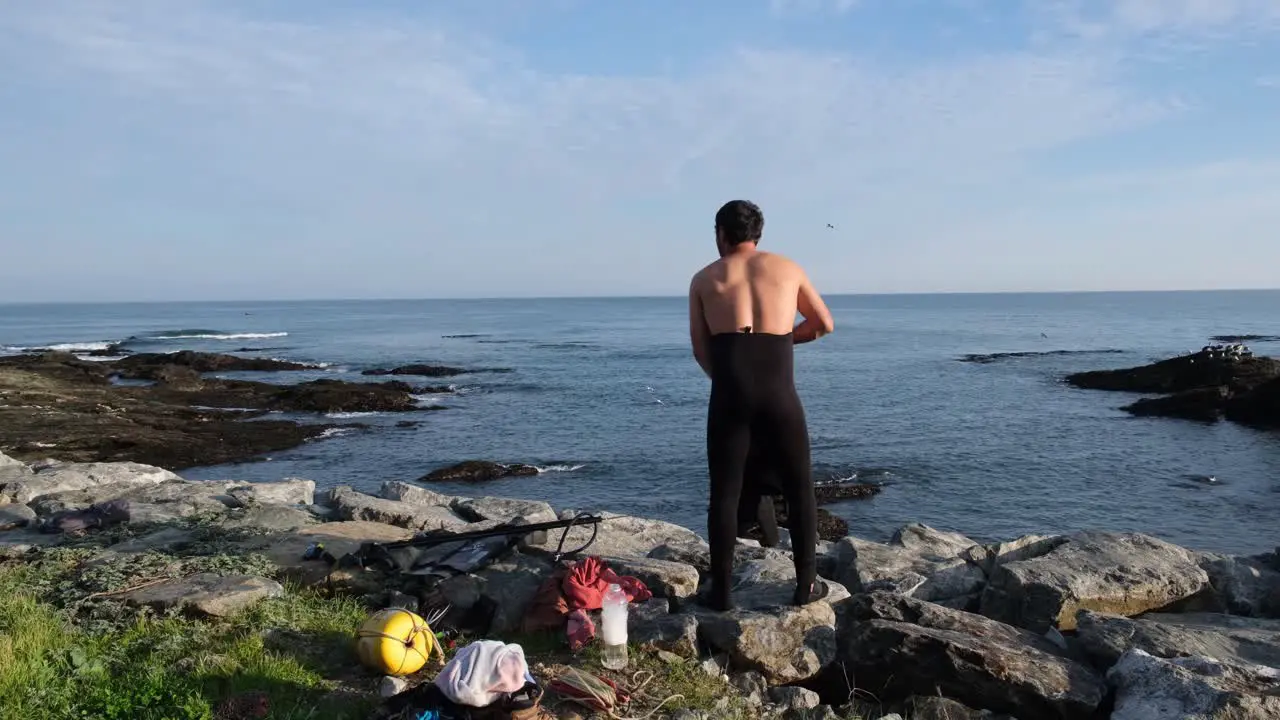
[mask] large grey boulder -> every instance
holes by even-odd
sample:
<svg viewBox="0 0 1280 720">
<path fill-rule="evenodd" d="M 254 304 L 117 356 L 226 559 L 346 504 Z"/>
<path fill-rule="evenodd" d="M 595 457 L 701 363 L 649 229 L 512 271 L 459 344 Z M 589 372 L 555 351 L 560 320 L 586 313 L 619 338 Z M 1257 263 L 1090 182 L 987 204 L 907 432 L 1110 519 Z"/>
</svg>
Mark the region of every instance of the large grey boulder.
<svg viewBox="0 0 1280 720">
<path fill-rule="evenodd" d="M 29 475 L 25 474 L 0 486 L 0 495 L 13 502 L 28 503 L 32 500 L 49 494 L 82 491 L 98 486 L 110 485 L 119 487 L 150 485 L 180 480 L 176 474 L 158 467 L 129 462 L 103 463 L 69 463 L 55 462 L 40 467 L 38 471 Z"/>
<path fill-rule="evenodd" d="M 209 617 L 230 617 L 269 597 L 277 597 L 283 593 L 282 585 L 272 580 L 248 575 L 221 575 L 202 573 L 131 591 L 122 595 L 121 599 L 130 604 L 148 606 L 160 610 L 178 608 Z"/>
<path fill-rule="evenodd" d="M 35 511 L 25 504 L 13 503 L 0 504 L 0 532 L 18 529 L 34 525 L 37 519 L 37 515 Z"/>
<path fill-rule="evenodd" d="M 1034 558 L 998 564 L 981 598 L 981 614 L 1042 634 L 1054 627 L 1064 631 L 1074 629 L 1077 611 L 1084 609 L 1126 616 L 1162 609 L 1203 592 L 1209 587 L 1208 577 L 1191 551 L 1143 534 L 1086 531 L 1066 536 L 1064 541 L 1045 554 Z"/>
<path fill-rule="evenodd" d="M 480 581 L 479 594 L 492 605 L 493 611 L 488 630 L 490 634 L 512 633 L 520 629 L 526 612 L 544 581 L 553 572 L 553 566 L 546 558 L 521 554 L 515 555 L 498 561 L 476 574 Z"/>
<path fill-rule="evenodd" d="M 847 627 L 840 637 L 839 667 L 862 689 L 877 697 L 942 694 L 971 706 L 1016 714 L 1020 717 L 1070 720 L 1091 717 L 1106 693 L 1102 677 L 1091 668 L 1066 656 L 1061 649 L 1038 635 L 973 614 L 882 591 L 853 596 L 846 608 Z"/>
<path fill-rule="evenodd" d="M 673 600 L 678 606 L 697 593 L 700 577 L 698 571 L 691 566 L 681 563 L 645 558 L 610 557 L 606 556 L 601 558 L 605 564 L 620 576 L 632 576 L 642 581 L 655 597 Z"/>
<path fill-rule="evenodd" d="M 838 542 L 832 552 L 836 580 L 854 592 L 888 591 L 919 599 L 962 607 L 975 603 L 988 578 L 981 567 L 965 559 L 960 554 L 976 546 L 975 542 L 961 535 L 939 531 L 924 525 L 913 524 L 900 529 L 888 544 L 877 543 L 850 536 Z"/>
<path fill-rule="evenodd" d="M 663 545 L 678 546 L 692 551 L 707 550 L 707 544 L 693 531 L 671 523 L 603 512 L 598 514 L 604 519 L 599 525 L 595 540 L 584 553 L 617 558 L 644 558 Z M 580 547 L 592 538 L 592 527 L 584 525 L 571 528 L 564 541 L 563 550 L 571 550 Z M 545 540 L 537 545 L 538 549 L 554 552 L 562 536 L 562 531 L 554 530 L 547 532 Z M 570 519 L 576 514 L 572 511 L 560 512 L 560 519 Z M 655 557 L 662 560 L 681 561 L 673 557 Z"/>
<path fill-rule="evenodd" d="M 685 658 L 697 658 L 698 621 L 695 615 L 687 613 L 672 613 L 669 599 L 655 597 L 644 603 L 634 603 L 629 607 L 628 634 L 629 642 L 640 647 L 669 652 Z"/>
<path fill-rule="evenodd" d="M 1280 620 L 1267 620 L 1208 613 L 1152 614 L 1133 619 L 1081 610 L 1077 617 L 1077 636 L 1082 647 L 1097 667 L 1108 670 L 1128 650 L 1135 647 L 1157 658 L 1172 658 L 1184 656 L 1201 656 L 1241 665 L 1254 664 L 1280 668 Z"/>
<path fill-rule="evenodd" d="M 825 599 L 802 606 L 790 605 L 796 583 L 793 565 L 779 558 L 744 563 L 735 569 L 733 588 L 734 610 L 726 613 L 697 609 L 700 639 L 716 651 L 727 654 L 735 667 L 759 672 L 773 685 L 789 684 L 811 678 L 836 658 L 836 614 L 832 605 L 850 597 L 846 589 L 828 580 L 828 593 Z"/>
<path fill-rule="evenodd" d="M 346 486 L 338 486 L 329 491 L 327 501 L 341 520 L 376 522 L 417 531 L 424 531 L 459 528 L 467 523 L 449 508 L 420 505 L 380 498 L 356 491 Z"/>
<path fill-rule="evenodd" d="M 1280 573 L 1269 562 L 1270 556 L 1248 557 L 1226 556 L 1206 553 L 1200 556 L 1200 565 L 1207 573 L 1212 587 L 1224 610 L 1233 614 L 1255 617 L 1280 618 Z"/>
<path fill-rule="evenodd" d="M 1273 720 L 1280 717 L 1280 672 L 1273 668 L 1227 664 L 1201 657 L 1157 658 L 1137 648 L 1127 651 L 1107 674 L 1107 680 L 1115 690 L 1115 704 L 1110 720 L 1161 720 L 1182 719 L 1229 720 Z"/>
<path fill-rule="evenodd" d="M 449 507 L 459 498 L 438 493 L 407 482 L 399 481 L 386 481 L 380 486 L 379 496 L 385 499 L 408 503 L 416 505 Z"/>
<path fill-rule="evenodd" d="M 1032 534 L 1009 540 L 986 544 L 975 545 L 960 553 L 960 557 L 980 567 L 988 577 L 992 575 L 998 566 L 1008 563 L 1035 558 L 1046 554 L 1067 540 L 1063 537 L 1055 535 L 1038 535 Z"/>
<path fill-rule="evenodd" d="M 313 503 L 316 485 L 314 481 L 296 478 L 287 478 L 283 481 L 264 483 L 249 483 L 230 488 L 227 493 L 239 503 L 245 505 L 253 504 L 268 505 L 309 505 Z"/>
<path fill-rule="evenodd" d="M 179 479 L 140 484 L 130 481 L 88 486 L 77 490 L 63 491 L 41 495 L 29 504 L 42 517 L 69 510 L 82 510 L 95 505 L 117 500 L 129 501 L 129 521 L 134 524 L 161 523 L 200 514 L 222 515 L 236 502 L 226 494 L 232 483 L 218 482 L 188 481 Z"/>
<path fill-rule="evenodd" d="M 554 510 L 547 502 L 491 497 L 457 498 L 452 505 L 453 511 L 470 522 L 480 522 L 489 521 L 499 523 L 508 523 L 518 518 L 522 518 L 528 523 L 552 522 L 558 518 Z"/>
</svg>

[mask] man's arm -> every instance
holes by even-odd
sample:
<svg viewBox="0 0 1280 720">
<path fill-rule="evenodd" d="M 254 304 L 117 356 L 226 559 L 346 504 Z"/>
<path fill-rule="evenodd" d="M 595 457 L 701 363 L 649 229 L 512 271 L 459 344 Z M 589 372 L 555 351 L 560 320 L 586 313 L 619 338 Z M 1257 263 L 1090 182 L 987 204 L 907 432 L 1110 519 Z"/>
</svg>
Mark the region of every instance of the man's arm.
<svg viewBox="0 0 1280 720">
<path fill-rule="evenodd" d="M 822 298 L 813 286 L 801 268 L 800 273 L 800 282 L 797 303 L 797 307 L 804 320 L 793 329 L 793 341 L 797 344 L 810 342 L 834 331 L 834 322 L 830 312 Z"/>
<path fill-rule="evenodd" d="M 694 356 L 699 365 L 707 376 L 711 375 L 709 352 L 710 331 L 706 323 L 700 294 L 698 290 L 698 275 L 691 281 L 689 293 L 689 324 L 691 344 Z"/>
</svg>

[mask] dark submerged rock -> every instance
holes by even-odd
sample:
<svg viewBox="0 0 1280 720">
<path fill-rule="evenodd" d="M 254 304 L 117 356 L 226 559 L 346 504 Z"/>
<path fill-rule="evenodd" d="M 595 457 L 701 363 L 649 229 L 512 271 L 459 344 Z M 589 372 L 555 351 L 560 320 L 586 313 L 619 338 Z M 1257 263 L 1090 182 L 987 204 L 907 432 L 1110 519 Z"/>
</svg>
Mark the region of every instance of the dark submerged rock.
<svg viewBox="0 0 1280 720">
<path fill-rule="evenodd" d="M 815 484 L 815 496 L 818 503 L 823 504 L 832 503 L 850 499 L 863 499 L 873 497 L 883 489 L 880 484 L 870 483 L 828 482 Z"/>
<path fill-rule="evenodd" d="M 1240 335 L 1218 335 L 1211 338 L 1214 342 L 1231 344 L 1249 342 L 1280 342 L 1280 335 L 1248 334 L 1242 334 Z"/>
<path fill-rule="evenodd" d="M 982 354 L 965 354 L 958 359 L 962 362 L 981 364 L 987 364 L 1007 359 L 1030 358 L 1070 355 L 1101 354 L 1121 354 L 1126 351 L 1116 349 L 1102 349 L 1098 350 L 1067 350 L 1002 352 Z"/>
<path fill-rule="evenodd" d="M 122 376 L 137 379 L 157 379 L 154 375 L 169 366 L 181 366 L 201 373 L 216 372 L 268 372 L 314 370 L 319 366 L 267 358 L 248 358 L 227 354 L 190 351 L 180 351 L 173 353 L 153 353 L 135 354 L 112 363 Z"/>
<path fill-rule="evenodd" d="M 490 461 L 468 460 L 448 467 L 435 470 L 421 478 L 419 482 L 442 482 L 447 481 L 480 482 L 515 476 L 528 476 L 537 475 L 539 471 L 536 467 L 522 464 L 504 464 Z"/>
</svg>

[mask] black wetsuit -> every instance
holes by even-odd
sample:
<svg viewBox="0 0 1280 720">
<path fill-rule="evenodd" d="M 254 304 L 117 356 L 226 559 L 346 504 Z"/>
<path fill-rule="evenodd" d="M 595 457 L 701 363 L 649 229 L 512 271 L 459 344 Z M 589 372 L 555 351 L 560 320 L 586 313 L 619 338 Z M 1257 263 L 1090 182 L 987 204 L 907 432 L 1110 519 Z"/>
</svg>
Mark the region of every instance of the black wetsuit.
<svg viewBox="0 0 1280 720">
<path fill-rule="evenodd" d="M 711 555 L 711 605 L 724 611 L 732 607 L 730 592 L 735 543 L 749 454 L 758 455 L 766 470 L 751 475 L 755 479 L 767 478 L 778 487 L 766 488 L 753 481 L 746 491 L 762 499 L 742 504 L 744 510 L 754 504 L 759 508 L 774 489 L 786 499 L 797 577 L 796 604 L 808 603 L 815 579 L 816 505 L 810 471 L 810 448 L 804 411 L 794 385 L 792 335 L 753 333 L 746 327 L 742 332 L 714 334 L 710 341 L 711 389 L 707 425 L 707 448 L 710 482 L 709 532 Z"/>
</svg>

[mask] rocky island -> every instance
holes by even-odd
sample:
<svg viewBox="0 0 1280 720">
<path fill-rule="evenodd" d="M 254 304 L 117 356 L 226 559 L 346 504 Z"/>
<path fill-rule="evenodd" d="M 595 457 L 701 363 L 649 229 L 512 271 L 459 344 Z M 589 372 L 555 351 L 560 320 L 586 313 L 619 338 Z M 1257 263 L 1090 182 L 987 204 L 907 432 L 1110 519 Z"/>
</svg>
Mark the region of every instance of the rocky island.
<svg viewBox="0 0 1280 720">
<path fill-rule="evenodd" d="M 1206 348 L 1201 351 L 1138 367 L 1077 373 L 1067 376 L 1066 382 L 1078 388 L 1156 395 L 1160 397 L 1142 398 L 1122 408 L 1133 415 L 1170 417 L 1212 422 L 1225 419 L 1256 427 L 1269 428 L 1280 427 L 1280 360 L 1248 354 L 1230 354 Z"/>
<path fill-rule="evenodd" d="M 646 584 L 654 598 L 632 607 L 630 635 L 634 667 L 652 668 L 664 679 L 633 701 L 632 714 L 679 718 L 1001 718 L 1078 720 L 1213 717 L 1260 720 L 1280 716 L 1280 552 L 1241 557 L 1196 552 L 1144 534 L 1090 531 L 982 542 L 919 524 L 906 525 L 884 544 L 852 536 L 820 544 L 820 574 L 828 588 L 824 599 L 802 608 L 788 605 L 795 577 L 789 552 L 739 541 L 733 613 L 708 612 L 695 601 L 709 563 L 708 546 L 697 534 L 671 523 L 603 513 L 598 535 L 581 555 L 556 562 L 556 534 L 531 535 L 487 566 L 426 587 L 420 578 L 343 562 L 366 543 L 403 540 L 424 532 L 451 533 L 572 516 L 539 501 L 444 495 L 415 484 L 388 480 L 373 495 L 344 486 L 320 491 L 310 480 L 286 479 L 279 482 L 189 481 L 165 469 L 134 463 L 22 462 L 0 455 L 0 576 L 20 572 L 55 589 L 28 600 L 70 622 L 74 633 L 122 639 L 119 617 L 136 633 L 152 625 L 194 633 L 250 624 L 271 657 L 309 646 L 305 667 L 316 674 L 309 690 L 267 690 L 254 701 L 312 708 L 317 718 L 378 718 L 380 678 L 360 668 L 351 650 L 351 634 L 362 613 L 389 606 L 417 608 L 440 596 L 449 602 L 443 623 L 463 635 L 526 643 L 531 670 L 544 685 L 572 665 L 629 684 L 631 673 L 611 673 L 561 647 L 564 635 L 529 636 L 530 611 L 549 577 L 589 555 Z M 200 685 L 199 697 L 211 707 L 243 701 L 231 679 L 249 670 L 235 658 L 198 656 L 167 670 L 174 684 L 195 672 L 225 679 Z M 577 547 L 591 538 L 588 527 L 573 527 L 564 547 Z M 126 674 L 151 649 L 101 671 Z M 440 667 L 435 661 L 406 684 L 428 681 Z M 570 718 L 570 706 L 547 700 L 543 706 Z M 300 603 L 311 609 L 298 616 L 284 609 Z M 323 627 L 308 625 L 307 617 L 325 617 Z M 319 546 L 335 563 L 314 558 Z M 327 603 L 343 608 L 340 623 Z"/>
</svg>

